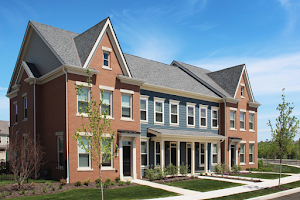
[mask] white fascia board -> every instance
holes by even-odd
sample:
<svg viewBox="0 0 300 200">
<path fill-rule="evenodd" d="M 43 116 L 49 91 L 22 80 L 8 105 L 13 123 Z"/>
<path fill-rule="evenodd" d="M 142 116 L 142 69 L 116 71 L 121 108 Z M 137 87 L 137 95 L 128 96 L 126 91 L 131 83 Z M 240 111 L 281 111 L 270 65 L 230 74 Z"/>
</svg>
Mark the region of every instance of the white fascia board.
<svg viewBox="0 0 300 200">
<path fill-rule="evenodd" d="M 129 77 L 122 75 L 118 74 L 120 75 L 117 75 L 117 77 L 120 81 L 120 82 L 133 85 L 141 86 L 144 82 L 143 80 L 138 79 L 130 77 Z"/>
<path fill-rule="evenodd" d="M 236 87 L 236 92 L 235 90 L 234 98 L 236 98 L 236 96 L 238 89 L 239 88 L 241 79 L 245 69 L 245 64 L 243 67 L 242 73 L 241 71 L 240 77 L 238 83 Z"/>
<path fill-rule="evenodd" d="M 244 71 L 246 82 L 246 88 L 247 86 L 249 93 L 248 91 L 248 95 L 250 92 L 250 98 L 253 103 L 254 101 L 254 97 L 250 83 L 250 81 L 248 75 L 246 67 Z"/>
<path fill-rule="evenodd" d="M 223 98 L 225 102 L 234 103 L 235 104 L 241 101 L 240 99 L 236 99 L 228 97 L 224 98 Z"/>
</svg>

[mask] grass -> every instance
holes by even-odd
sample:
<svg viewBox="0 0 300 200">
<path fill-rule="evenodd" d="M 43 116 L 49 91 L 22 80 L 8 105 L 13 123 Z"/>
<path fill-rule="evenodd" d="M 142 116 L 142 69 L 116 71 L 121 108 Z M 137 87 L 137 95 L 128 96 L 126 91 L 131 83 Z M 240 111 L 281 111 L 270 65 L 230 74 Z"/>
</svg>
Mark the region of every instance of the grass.
<svg viewBox="0 0 300 200">
<path fill-rule="evenodd" d="M 193 190 L 202 192 L 220 189 L 238 186 L 242 185 L 243 184 L 232 183 L 228 182 L 220 181 L 205 179 L 195 179 L 197 180 L 181 181 L 177 182 L 167 183 L 167 185 L 179 187 L 181 188 Z"/>
<path fill-rule="evenodd" d="M 117 200 L 141 199 L 145 199 L 156 198 L 162 197 L 177 196 L 177 194 L 166 191 L 159 189 L 153 188 L 146 186 L 139 185 L 135 186 L 113 189 L 104 189 L 104 199 Z M 83 199 L 88 200 L 101 199 L 101 189 L 73 189 L 64 192 L 53 194 L 46 195 L 30 196 L 25 197 L 13 198 L 19 200 L 24 199 L 33 200 L 46 199 L 44 200 L 53 199 L 64 199 L 81 200 Z"/>
<path fill-rule="evenodd" d="M 280 190 L 271 189 L 267 188 L 268 189 L 262 189 L 250 192 L 241 193 L 228 196 L 218 198 L 214 198 L 214 199 L 227 200 L 236 200 L 252 198 L 256 197 L 270 194 L 278 192 L 280 192 Z M 300 187 L 300 181 L 296 181 L 298 182 L 293 182 L 288 184 L 284 184 L 280 186 L 286 188 L 290 189 L 298 187 Z"/>
<path fill-rule="evenodd" d="M 232 176 L 248 177 L 254 178 L 269 179 L 277 179 L 279 178 L 279 174 L 275 174 L 261 173 L 250 173 L 252 174 L 247 174 L 231 175 Z M 288 175 L 281 174 L 282 179 L 284 177 L 290 176 Z"/>
<path fill-rule="evenodd" d="M 13 180 L 14 178 L 13 174 L 3 174 L 1 175 L 0 176 L 0 184 L 4 183 L 6 184 L 13 183 L 17 183 Z M 33 179 L 29 179 L 28 182 L 29 183 L 33 182 L 38 183 L 53 182 L 60 182 L 58 181 L 53 180 L 37 179 L 38 180 Z M 24 181 L 24 183 L 27 183 L 27 181 Z"/>
<path fill-rule="evenodd" d="M 261 168 L 258 169 L 258 171 L 271 172 L 275 172 L 279 173 L 280 169 L 280 165 L 268 164 L 266 165 L 265 165 Z M 282 173 L 292 173 L 299 174 L 300 172 L 300 168 L 293 167 L 284 165 L 282 165 Z"/>
</svg>

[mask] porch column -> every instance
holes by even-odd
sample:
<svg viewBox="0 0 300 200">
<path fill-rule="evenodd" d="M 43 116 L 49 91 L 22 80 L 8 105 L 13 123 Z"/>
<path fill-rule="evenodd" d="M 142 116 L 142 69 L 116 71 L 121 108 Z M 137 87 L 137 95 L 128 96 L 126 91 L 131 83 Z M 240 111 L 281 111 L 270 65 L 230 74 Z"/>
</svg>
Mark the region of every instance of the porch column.
<svg viewBox="0 0 300 200">
<path fill-rule="evenodd" d="M 195 173 L 195 142 L 192 142 L 192 149 L 191 149 L 192 151 L 191 158 L 192 156 L 191 161 L 191 174 L 194 175 Z"/>
<path fill-rule="evenodd" d="M 160 165 L 162 171 L 164 168 L 164 160 L 165 156 L 164 149 L 164 142 L 162 139 L 160 142 L 160 149 L 161 147 L 160 152 Z"/>
<path fill-rule="evenodd" d="M 180 159 L 180 141 L 177 141 L 177 159 L 178 173 L 179 173 Z"/>
<path fill-rule="evenodd" d="M 133 141 L 132 150 L 132 157 L 133 157 L 132 161 L 133 169 L 132 167 L 133 171 L 133 179 L 137 179 L 136 166 L 136 155 L 137 157 L 136 152 L 136 137 Z"/>
<path fill-rule="evenodd" d="M 218 157 L 218 163 L 221 163 L 221 143 L 218 143 L 218 155 L 217 153 Z"/>
<path fill-rule="evenodd" d="M 120 136 L 119 141 L 119 168 L 120 176 L 120 180 L 123 180 L 123 146 L 122 139 Z"/>
<path fill-rule="evenodd" d="M 207 173 L 208 171 L 208 153 L 207 142 L 205 142 L 205 162 L 204 173 Z"/>
<path fill-rule="evenodd" d="M 231 141 L 228 146 L 229 149 L 228 150 L 229 153 L 227 154 L 229 154 L 228 159 L 229 157 L 228 164 L 229 170 L 231 170 Z"/>
<path fill-rule="evenodd" d="M 235 151 L 236 149 L 235 156 L 235 164 L 238 165 L 238 143 L 236 143 L 235 146 Z"/>
</svg>

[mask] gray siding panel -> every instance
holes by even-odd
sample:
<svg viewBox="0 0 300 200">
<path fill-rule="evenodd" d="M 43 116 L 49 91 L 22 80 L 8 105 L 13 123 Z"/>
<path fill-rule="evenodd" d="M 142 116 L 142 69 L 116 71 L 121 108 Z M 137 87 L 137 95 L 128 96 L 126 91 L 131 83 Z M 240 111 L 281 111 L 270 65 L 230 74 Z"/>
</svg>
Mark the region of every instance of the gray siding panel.
<svg viewBox="0 0 300 200">
<path fill-rule="evenodd" d="M 57 68 L 62 65 L 60 61 L 58 59 L 44 42 L 34 30 L 33 29 L 30 40 L 27 47 L 23 60 L 27 62 L 33 63 L 42 75 L 43 75 Z"/>
</svg>

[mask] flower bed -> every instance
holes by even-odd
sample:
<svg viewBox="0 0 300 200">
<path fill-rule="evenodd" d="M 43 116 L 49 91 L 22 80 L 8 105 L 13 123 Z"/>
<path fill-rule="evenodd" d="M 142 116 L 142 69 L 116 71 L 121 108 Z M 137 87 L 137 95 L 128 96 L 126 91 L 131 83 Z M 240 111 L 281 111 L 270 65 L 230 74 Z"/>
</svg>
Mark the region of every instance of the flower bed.
<svg viewBox="0 0 300 200">
<path fill-rule="evenodd" d="M 173 182 L 186 181 L 191 180 L 197 178 L 193 176 L 192 177 L 184 176 L 173 176 L 171 177 L 166 177 L 162 179 L 158 180 L 153 180 L 152 182 L 163 184 L 165 184 Z"/>
</svg>

